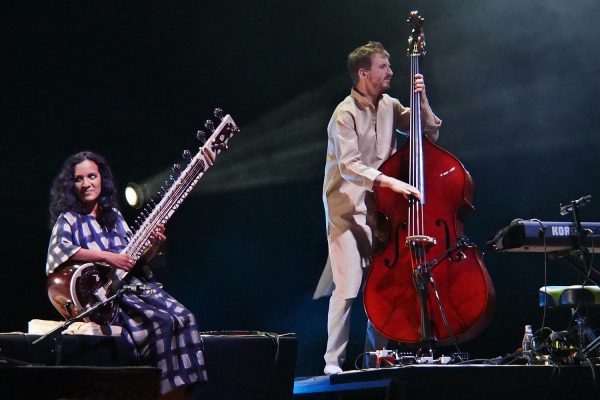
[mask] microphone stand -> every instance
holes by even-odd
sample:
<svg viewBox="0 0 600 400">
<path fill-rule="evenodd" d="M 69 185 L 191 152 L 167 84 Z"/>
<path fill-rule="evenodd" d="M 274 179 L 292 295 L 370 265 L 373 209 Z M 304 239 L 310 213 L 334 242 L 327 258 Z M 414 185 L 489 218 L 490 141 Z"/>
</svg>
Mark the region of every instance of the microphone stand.
<svg viewBox="0 0 600 400">
<path fill-rule="evenodd" d="M 32 342 L 32 345 L 36 345 L 49 339 L 53 340 L 55 344 L 56 366 L 59 366 L 61 362 L 62 352 L 62 332 L 66 330 L 71 325 L 76 322 L 85 318 L 89 315 L 93 313 L 99 308 L 117 299 L 127 292 L 132 290 L 130 287 L 123 287 L 116 292 L 116 293 L 102 301 L 97 303 L 86 311 L 66 321 L 61 325 Z"/>
<path fill-rule="evenodd" d="M 571 204 L 567 206 L 561 206 L 561 214 L 564 215 L 570 211 L 572 212 L 576 230 L 575 237 L 575 245 L 572 254 L 576 254 L 578 257 L 582 267 L 589 272 L 591 268 L 588 249 L 583 245 L 584 241 L 584 233 L 582 229 L 581 222 L 578 209 L 591 201 L 591 196 L 588 195 L 576 200 L 571 201 Z"/>
<path fill-rule="evenodd" d="M 591 260 L 589 251 L 584 245 L 584 233 L 582 228 L 578 209 L 591 202 L 591 196 L 588 195 L 576 200 L 572 200 L 569 204 L 560 206 L 560 214 L 565 215 L 572 212 L 575 227 L 574 248 L 569 251 L 569 255 L 574 256 L 574 259 L 567 258 L 572 264 L 579 268 L 578 269 L 586 278 L 581 286 L 585 285 L 586 281 L 590 281 L 596 285 L 600 286 L 599 282 L 590 276 L 592 275 L 597 276 L 598 272 L 591 264 Z M 588 358 L 590 354 L 600 346 L 600 337 L 595 337 L 592 332 L 591 338 L 588 333 L 589 328 L 585 326 L 585 315 L 582 316 L 578 315 L 579 303 L 574 311 L 574 317 L 578 327 L 578 334 L 580 351 L 576 353 L 576 358 L 580 359 L 584 359 Z M 588 345 L 584 347 L 586 336 L 590 339 L 593 339 Z"/>
<path fill-rule="evenodd" d="M 427 302 L 428 299 L 429 285 L 432 280 L 431 269 L 427 263 L 423 263 L 418 265 L 413 272 L 413 280 L 417 290 L 421 311 L 421 329 L 423 333 L 423 339 L 420 343 L 428 348 L 429 355 L 433 358 L 436 340 L 432 335 L 431 324 L 431 319 L 429 313 L 429 308 Z"/>
</svg>

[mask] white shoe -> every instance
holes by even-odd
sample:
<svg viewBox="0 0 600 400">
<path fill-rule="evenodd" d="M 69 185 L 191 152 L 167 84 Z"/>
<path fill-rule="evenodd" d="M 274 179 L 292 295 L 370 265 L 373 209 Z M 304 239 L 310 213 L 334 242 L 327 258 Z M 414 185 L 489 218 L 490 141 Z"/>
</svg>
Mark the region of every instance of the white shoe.
<svg viewBox="0 0 600 400">
<path fill-rule="evenodd" d="M 324 369 L 325 376 L 326 375 L 330 375 L 337 374 L 343 372 L 342 370 L 339 366 L 335 365 L 326 365 Z"/>
</svg>

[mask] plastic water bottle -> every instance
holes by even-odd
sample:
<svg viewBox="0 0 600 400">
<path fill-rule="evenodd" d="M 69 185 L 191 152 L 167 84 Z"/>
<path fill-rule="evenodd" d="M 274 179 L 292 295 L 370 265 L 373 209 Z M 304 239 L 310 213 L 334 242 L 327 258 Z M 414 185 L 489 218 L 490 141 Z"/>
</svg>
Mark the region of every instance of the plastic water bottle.
<svg viewBox="0 0 600 400">
<path fill-rule="evenodd" d="M 525 325 L 525 330 L 522 343 L 522 351 L 523 355 L 528 361 L 528 363 L 530 363 L 532 358 L 532 354 L 531 352 L 532 348 L 532 344 L 531 343 L 533 338 L 532 327 L 531 325 Z"/>
</svg>

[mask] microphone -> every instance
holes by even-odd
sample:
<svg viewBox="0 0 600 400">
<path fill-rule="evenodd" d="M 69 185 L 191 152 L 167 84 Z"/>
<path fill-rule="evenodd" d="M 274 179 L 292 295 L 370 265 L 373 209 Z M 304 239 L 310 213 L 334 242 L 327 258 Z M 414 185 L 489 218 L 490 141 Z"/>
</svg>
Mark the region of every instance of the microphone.
<svg viewBox="0 0 600 400">
<path fill-rule="evenodd" d="M 151 295 L 155 294 L 155 289 L 148 285 L 142 284 L 128 284 L 124 281 L 120 281 L 114 284 L 115 293 L 117 291 L 129 292 L 137 294 Z"/>
<path fill-rule="evenodd" d="M 142 284 L 138 284 L 136 285 L 124 285 L 123 288 L 124 289 L 131 292 L 136 294 L 140 294 L 151 295 L 155 293 L 155 290 L 151 287 L 147 285 Z"/>
<path fill-rule="evenodd" d="M 581 207 L 591 202 L 592 197 L 591 195 L 587 195 L 564 205 L 560 204 L 560 213 L 561 215 L 565 215 L 573 211 L 573 206 L 577 207 Z"/>
</svg>

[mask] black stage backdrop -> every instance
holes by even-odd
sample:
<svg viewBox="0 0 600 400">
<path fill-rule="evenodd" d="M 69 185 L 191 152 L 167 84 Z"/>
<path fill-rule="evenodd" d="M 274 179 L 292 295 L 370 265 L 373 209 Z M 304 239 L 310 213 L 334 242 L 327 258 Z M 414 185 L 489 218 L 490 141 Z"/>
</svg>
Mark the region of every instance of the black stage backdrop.
<svg viewBox="0 0 600 400">
<path fill-rule="evenodd" d="M 46 297 L 44 266 L 48 236 L 47 208 L 49 184 L 67 155 L 85 148 L 105 154 L 111 164 L 121 191 L 130 180 L 155 189 L 184 149 L 198 149 L 194 134 L 217 105 L 232 115 L 243 130 L 169 223 L 165 264 L 157 273 L 171 293 L 196 313 L 202 330 L 241 329 L 298 333 L 299 343 L 298 375 L 319 374 L 326 337 L 327 300 L 310 300 L 327 255 L 321 194 L 327 123 L 333 108 L 350 91 L 345 69 L 346 53 L 369 40 L 380 40 L 391 52 L 395 78 L 391 93 L 408 103 L 408 63 L 404 53 L 408 31 L 405 17 L 416 8 L 426 17 L 427 56 L 421 61 L 432 107 L 444 121 L 439 144 L 460 158 L 474 178 L 476 211 L 467 217 L 465 232 L 485 250 L 488 237 L 515 218 L 569 219 L 558 214 L 558 204 L 591 193 L 593 202 L 581 211 L 583 220 L 600 221 L 598 106 L 600 56 L 598 52 L 600 4 L 595 0 L 429 1 L 224 1 L 214 2 L 187 1 L 141 2 L 18 2 L 3 9 L 1 172 L 3 285 L 0 331 L 23 331 L 31 318 L 58 318 Z M 496 286 L 498 302 L 495 318 L 483 333 L 463 347 L 479 358 L 511 353 L 519 344 L 524 324 L 541 325 L 536 292 L 545 280 L 542 255 L 486 253 L 485 262 Z M 549 284 L 575 284 L 582 280 L 566 263 L 558 261 L 549 264 Z M 361 307 L 356 307 L 349 358 L 360 354 L 365 320 Z M 552 312 L 551 328 L 564 329 L 566 320 Z M 123 203 L 123 210 L 130 222 L 137 213 Z"/>
</svg>

